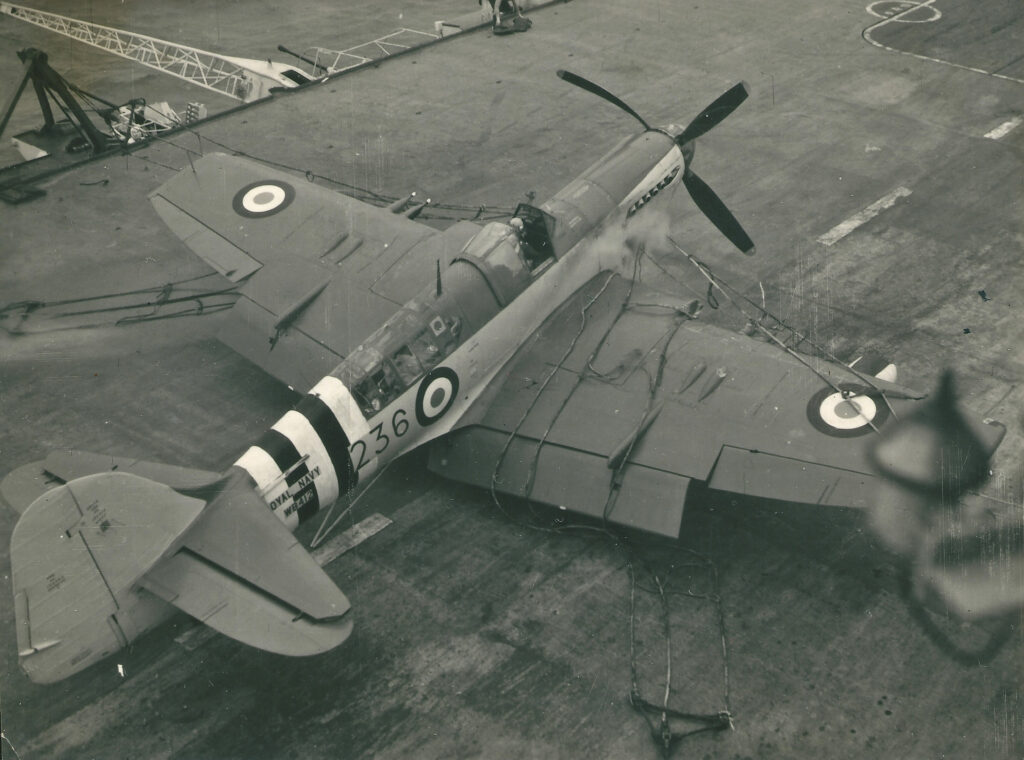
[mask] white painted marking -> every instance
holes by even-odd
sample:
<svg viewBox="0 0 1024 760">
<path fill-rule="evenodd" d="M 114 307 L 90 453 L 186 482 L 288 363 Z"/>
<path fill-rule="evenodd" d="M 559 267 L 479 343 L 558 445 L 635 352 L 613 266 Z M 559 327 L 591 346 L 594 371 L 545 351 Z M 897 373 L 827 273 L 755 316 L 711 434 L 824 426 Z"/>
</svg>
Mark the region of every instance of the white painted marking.
<svg viewBox="0 0 1024 760">
<path fill-rule="evenodd" d="M 350 392 L 341 380 L 328 374 L 323 378 L 311 389 L 310 393 L 319 397 L 334 413 L 339 423 L 351 442 L 358 440 L 366 436 L 370 429 L 367 421 Z"/>
<path fill-rule="evenodd" d="M 285 189 L 272 183 L 255 187 L 246 192 L 241 201 L 243 208 L 252 213 L 266 213 L 272 211 L 281 205 L 286 199 Z"/>
<path fill-rule="evenodd" d="M 253 478 L 260 489 L 265 489 L 281 476 L 281 471 L 268 453 L 258 446 L 251 446 L 234 464 L 246 470 Z"/>
<path fill-rule="evenodd" d="M 877 17 L 903 23 L 927 23 L 939 20 L 942 16 L 941 11 L 931 5 L 932 0 L 925 2 L 916 2 L 909 0 L 877 0 L 866 7 L 867 12 Z M 912 19 L 908 17 L 918 8 L 923 8 L 929 11 L 929 16 L 925 18 Z"/>
<path fill-rule="evenodd" d="M 912 191 L 901 186 L 846 220 L 837 225 L 816 240 L 824 245 L 831 246 L 857 228 L 877 216 L 880 212 L 893 206 L 898 199 L 910 195 Z"/>
<path fill-rule="evenodd" d="M 335 537 L 314 551 L 312 556 L 322 568 L 340 556 L 392 524 L 392 520 L 378 513 L 374 513 Z M 173 639 L 188 651 L 193 651 L 214 637 L 216 632 L 202 623 L 198 623 L 191 628 Z"/>
<path fill-rule="evenodd" d="M 257 446 L 251 446 L 234 464 L 244 469 L 251 475 L 259 488 L 261 497 L 270 505 L 282 494 L 288 489 L 286 480 L 271 456 L 264 450 Z M 286 517 L 283 512 L 290 500 L 280 506 L 273 512 L 293 531 L 298 524 L 297 514 L 293 513 Z"/>
<path fill-rule="evenodd" d="M 986 75 L 992 77 L 1024 84 L 1024 79 L 1014 77 L 975 67 L 965 65 L 942 59 L 895 48 L 876 41 L 872 36 L 872 32 L 891 23 L 902 21 L 904 16 L 915 12 L 920 8 L 931 7 L 935 0 L 925 0 L 921 2 L 895 14 L 882 19 L 864 30 L 862 34 L 863 39 L 873 46 L 895 53 L 912 57 L 922 60 L 949 66 L 963 70 Z"/>
<path fill-rule="evenodd" d="M 313 551 L 312 555 L 321 567 L 325 566 L 338 557 L 379 532 L 392 523 L 391 519 L 375 512 Z"/>
<path fill-rule="evenodd" d="M 335 502 L 339 494 L 338 478 L 325 446 L 307 418 L 298 411 L 290 410 L 271 427 L 284 435 L 294 444 L 300 455 L 308 455 L 306 465 L 311 473 L 320 472 L 319 476 L 314 476 L 313 482 L 316 489 L 321 509 Z"/>
<path fill-rule="evenodd" d="M 874 419 L 877 413 L 877 408 L 873 400 L 866 396 L 861 395 L 847 399 L 840 393 L 832 393 L 821 402 L 819 409 L 819 415 L 825 423 L 838 430 L 853 430 L 864 426 Z"/>
<path fill-rule="evenodd" d="M 986 138 L 996 140 L 1000 139 L 1024 122 L 1024 116 L 1018 116 L 1007 121 L 995 128 L 991 130 L 984 135 Z"/>
<path fill-rule="evenodd" d="M 349 390 L 341 380 L 331 375 L 324 377 L 310 390 L 310 394 L 318 396 L 333 412 L 351 444 L 368 436 L 370 432 L 370 427 L 366 418 Z M 374 473 L 378 466 L 378 456 L 366 461 L 357 474 L 358 479 L 364 479 Z M 372 452 L 376 446 L 366 441 L 367 453 Z M 352 466 L 357 466 L 359 462 L 355 461 Z"/>
</svg>

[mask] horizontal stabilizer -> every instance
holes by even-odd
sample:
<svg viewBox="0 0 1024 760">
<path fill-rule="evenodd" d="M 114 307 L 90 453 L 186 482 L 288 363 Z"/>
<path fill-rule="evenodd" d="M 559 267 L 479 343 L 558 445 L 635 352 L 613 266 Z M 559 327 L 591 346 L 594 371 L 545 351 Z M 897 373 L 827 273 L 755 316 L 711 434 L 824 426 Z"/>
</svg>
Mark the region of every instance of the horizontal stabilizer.
<svg viewBox="0 0 1024 760">
<path fill-rule="evenodd" d="M 126 645 L 132 635 L 128 621 L 118 619 L 124 610 L 138 604 L 132 588 L 141 575 L 160 559 L 203 511 L 204 501 L 179 494 L 166 486 L 128 473 L 93 474 L 47 491 L 28 507 L 17 523 L 11 537 L 11 561 L 18 649 L 23 668 L 35 682 L 47 683 L 67 677 Z"/>
<path fill-rule="evenodd" d="M 251 646 L 279 654 L 294 656 L 305 656 L 325 652 L 341 644 L 351 632 L 353 625 L 350 615 L 323 621 L 312 620 L 267 594 L 185 549 L 163 562 L 144 576 L 143 587 L 219 632 Z"/>
<path fill-rule="evenodd" d="M 92 474 L 111 471 L 125 472 L 163 484 L 177 490 L 193 489 L 211 484 L 221 477 L 219 473 L 154 462 L 145 461 L 134 457 L 122 457 L 75 450 L 55 450 L 50 453 L 44 461 L 43 466 L 47 472 L 66 482 Z"/>
<path fill-rule="evenodd" d="M 247 473 L 234 467 L 229 475 L 217 487 L 217 492 L 209 496 L 209 508 L 185 538 L 184 548 L 230 575 L 244 581 L 299 612 L 318 620 L 329 620 L 344 614 L 350 607 L 349 601 L 301 544 L 271 511 L 255 489 Z"/>
<path fill-rule="evenodd" d="M 54 450 L 45 459 L 24 465 L 12 471 L 0 481 L 0 493 L 11 508 L 20 514 L 25 512 L 28 506 L 48 490 L 81 477 L 104 472 L 117 472 L 133 474 L 181 490 L 196 489 L 212 483 L 219 477 L 218 473 L 146 461 L 131 457 L 122 457 L 75 450 Z"/>
</svg>

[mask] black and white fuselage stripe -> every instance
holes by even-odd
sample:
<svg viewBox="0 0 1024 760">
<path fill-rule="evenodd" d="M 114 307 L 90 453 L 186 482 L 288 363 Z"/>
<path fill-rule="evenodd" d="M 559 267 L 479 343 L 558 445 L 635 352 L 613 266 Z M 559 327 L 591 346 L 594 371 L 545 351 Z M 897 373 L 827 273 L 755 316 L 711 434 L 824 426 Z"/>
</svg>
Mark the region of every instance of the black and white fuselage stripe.
<svg viewBox="0 0 1024 760">
<path fill-rule="evenodd" d="M 366 419 L 344 384 L 332 375 L 321 380 L 299 404 L 280 419 L 234 463 L 250 474 L 271 510 L 292 530 L 322 508 L 331 505 L 341 494 L 353 490 L 357 481 L 349 451 L 351 442 L 363 437 L 369 429 Z"/>
</svg>

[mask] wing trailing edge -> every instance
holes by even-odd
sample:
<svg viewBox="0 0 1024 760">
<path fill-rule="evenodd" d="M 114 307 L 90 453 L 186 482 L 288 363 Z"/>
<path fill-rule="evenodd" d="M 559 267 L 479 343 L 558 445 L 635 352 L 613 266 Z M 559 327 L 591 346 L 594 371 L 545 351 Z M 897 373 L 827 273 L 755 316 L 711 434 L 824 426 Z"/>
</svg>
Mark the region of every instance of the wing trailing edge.
<svg viewBox="0 0 1024 760">
<path fill-rule="evenodd" d="M 184 549 L 160 563 L 141 580 L 142 587 L 217 631 L 241 642 L 274 653 L 293 656 L 306 656 L 325 652 L 341 644 L 351 632 L 353 625 L 351 617 L 342 614 L 349 609 L 345 604 L 341 616 L 321 621 L 312 619 L 267 593 L 198 555 Z"/>
<path fill-rule="evenodd" d="M 619 526 L 675 538 L 679 536 L 683 510 L 691 479 L 681 474 L 644 466 L 626 467 L 617 481 L 615 471 L 609 468 L 607 456 L 602 452 L 517 437 L 502 456 L 508 434 L 504 432 L 475 425 L 461 429 L 432 445 L 429 464 L 431 470 L 447 478 L 488 489 L 494 477 L 500 493 L 566 510 L 597 520 L 605 518 Z"/>
</svg>

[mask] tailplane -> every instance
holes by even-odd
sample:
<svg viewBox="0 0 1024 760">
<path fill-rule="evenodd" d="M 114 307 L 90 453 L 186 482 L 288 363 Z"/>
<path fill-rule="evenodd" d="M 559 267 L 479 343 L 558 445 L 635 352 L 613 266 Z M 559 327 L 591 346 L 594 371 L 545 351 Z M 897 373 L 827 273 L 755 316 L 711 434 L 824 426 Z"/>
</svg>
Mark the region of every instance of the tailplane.
<svg viewBox="0 0 1024 760">
<path fill-rule="evenodd" d="M 173 547 L 174 543 L 200 515 L 205 502 L 179 494 L 168 487 L 127 473 L 89 475 L 43 493 L 24 513 L 13 531 L 11 542 L 12 581 L 14 590 L 18 650 L 23 667 L 33 681 L 48 683 L 66 677 L 126 646 L 135 636 L 138 616 L 152 617 L 160 606 L 141 597 L 132 589 L 140 576 Z"/>
<path fill-rule="evenodd" d="M 25 509 L 11 537 L 11 559 L 18 647 L 22 667 L 33 681 L 47 684 L 67 677 L 114 653 L 180 609 L 225 634 L 250 645 L 281 654 L 308 655 L 326 651 L 345 641 L 352 628 L 348 599 L 267 507 L 244 472 L 233 468 L 217 481 L 179 490 L 135 474 L 109 471 L 86 475 L 45 491 Z"/>
</svg>

